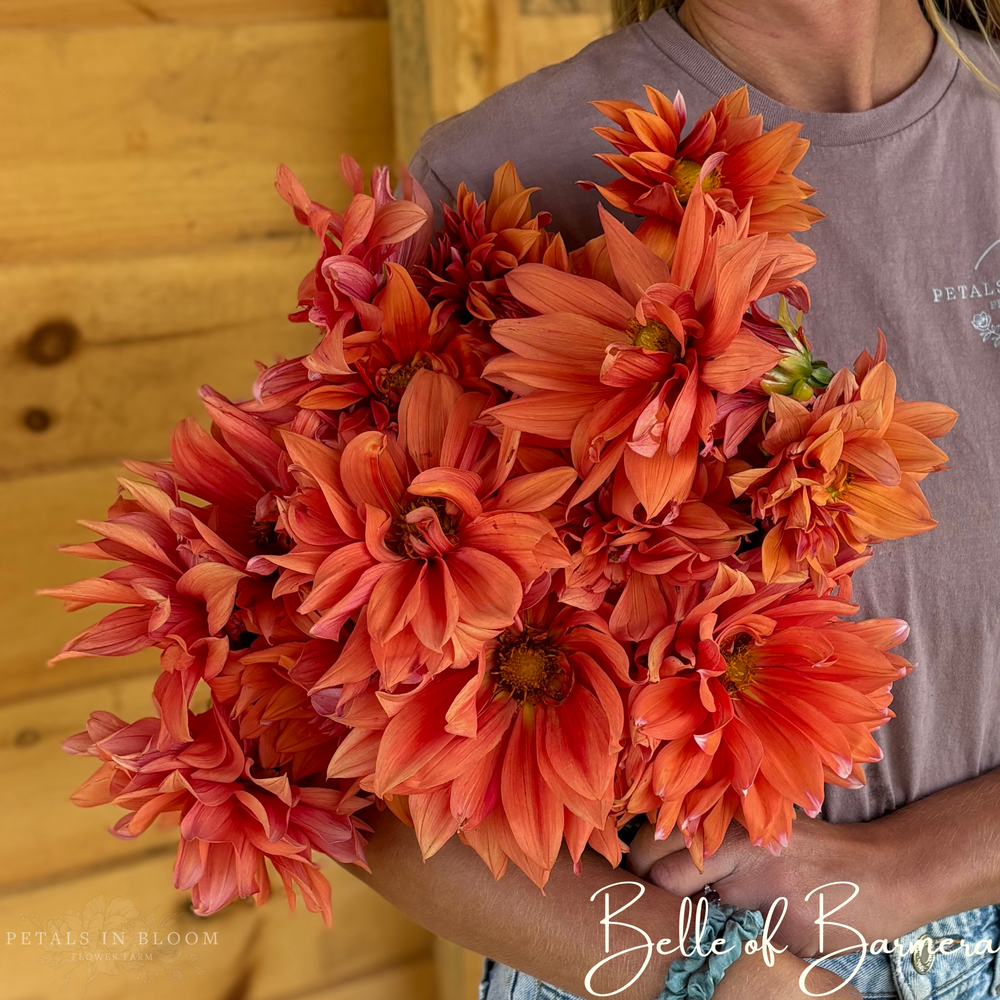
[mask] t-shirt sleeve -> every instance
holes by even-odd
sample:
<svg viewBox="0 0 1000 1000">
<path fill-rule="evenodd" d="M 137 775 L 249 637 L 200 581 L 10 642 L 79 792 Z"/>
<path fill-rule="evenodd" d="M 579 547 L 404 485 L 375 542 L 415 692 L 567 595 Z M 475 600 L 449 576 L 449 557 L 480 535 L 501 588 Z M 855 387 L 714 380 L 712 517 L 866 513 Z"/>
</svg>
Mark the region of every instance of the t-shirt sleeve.
<svg viewBox="0 0 1000 1000">
<path fill-rule="evenodd" d="M 428 196 L 434 209 L 434 230 L 440 229 L 443 224 L 441 206 L 442 202 L 450 205 L 454 199 L 454 194 L 434 170 L 429 161 L 422 146 L 414 155 L 409 165 L 409 171 L 413 177 L 421 186 Z"/>
</svg>

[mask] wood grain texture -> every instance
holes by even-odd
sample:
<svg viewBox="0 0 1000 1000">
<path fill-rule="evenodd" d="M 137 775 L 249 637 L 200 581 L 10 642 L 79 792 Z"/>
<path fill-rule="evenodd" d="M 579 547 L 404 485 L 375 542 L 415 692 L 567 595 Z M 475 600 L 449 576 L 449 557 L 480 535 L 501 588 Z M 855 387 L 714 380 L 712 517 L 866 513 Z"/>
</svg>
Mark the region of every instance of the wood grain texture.
<svg viewBox="0 0 1000 1000">
<path fill-rule="evenodd" d="M 339 155 L 350 152 L 366 168 L 394 160 L 387 21 L 370 19 L 211 26 L 172 25 L 163 29 L 130 28 L 59 32 L 0 31 L 0 214 L 0 265 L 95 254 L 148 253 L 268 235 L 298 234 L 299 226 L 272 187 L 277 165 L 286 161 L 317 200 L 338 205 L 349 195 L 339 175 Z"/>
<path fill-rule="evenodd" d="M 0 865 L 0 892 L 33 880 L 65 878 L 107 862 L 135 860 L 136 854 L 177 843 L 177 829 L 152 827 L 134 841 L 124 841 L 110 834 L 108 829 L 125 813 L 116 806 L 81 808 L 69 801 L 74 791 L 98 769 L 97 759 L 69 754 L 61 749 L 62 740 L 85 729 L 91 711 L 108 710 L 128 722 L 154 714 L 151 691 L 159 670 L 145 670 L 137 676 L 53 692 L 41 697 L 23 699 L 0 706 L 0 799 L 6 806 L 0 813 L 0 839 L 7 857 L 17 857 L 17 865 Z M 197 712 L 207 706 L 207 696 L 199 689 L 192 704 Z M 27 822 L 21 807 L 31 804 Z M 65 678 L 72 674 L 72 666 L 61 672 Z"/>
<path fill-rule="evenodd" d="M 425 959 L 411 962 L 368 975 L 360 979 L 296 997 L 294 1000 L 438 1000 L 439 996 L 435 989 L 434 968 L 432 961 Z M 471 994 L 462 1000 L 475 1000 L 475 994 Z"/>
<path fill-rule="evenodd" d="M 434 955 L 438 1000 L 475 1000 L 478 994 L 478 986 L 482 977 L 483 957 L 452 942 L 439 938 L 434 941 Z"/>
<path fill-rule="evenodd" d="M 548 64 L 567 59 L 584 46 L 612 29 L 611 0 L 389 0 L 396 115 L 396 145 L 399 157 L 409 159 L 418 146 L 421 134 L 431 125 L 473 107 L 496 90 Z"/>
<path fill-rule="evenodd" d="M 224 255 L 194 254 L 182 257 L 42 268 L 14 275 L 0 273 L 0 290 L 9 281 L 20 293 L 9 300 L 14 319 L 4 327 L 20 334 L 1 347 L 4 362 L 0 382 L 0 420 L 8 430 L 0 457 L 0 473 L 9 476 L 74 463 L 135 457 L 164 457 L 173 425 L 187 415 L 203 416 L 197 388 L 206 382 L 230 398 L 249 398 L 258 360 L 268 364 L 307 352 L 317 341 L 312 325 L 287 322 L 287 312 L 296 305 L 298 281 L 308 268 L 307 258 L 281 253 L 291 248 L 276 245 L 242 249 Z M 32 329 L 52 318 L 69 319 L 79 330 L 79 342 L 70 355 L 57 364 L 38 365 L 24 348 Z M 37 411 L 48 415 L 44 427 L 36 427 L 28 417 Z"/>
<path fill-rule="evenodd" d="M 304 995 L 315 1000 L 362 1000 L 401 997 L 430 1000 L 427 984 L 433 982 L 430 935 L 406 919 L 370 889 L 327 858 L 320 863 L 332 886 L 334 921 L 330 929 L 298 899 L 295 912 L 290 914 L 279 878 L 272 876 L 272 898 L 261 907 L 240 899 L 208 918 L 197 918 L 189 909 L 189 894 L 172 887 L 173 850 L 169 848 L 124 864 L 36 888 L 0 894 L 0 926 L 4 933 L 4 1000 L 29 1000 L 58 996 L 96 1000 L 133 1000 L 137 995 L 154 1000 L 213 1000 L 234 995 L 246 1000 L 285 1000 Z M 132 968 L 118 967 L 118 975 L 111 975 L 112 962 L 101 968 L 85 959 L 86 954 L 140 955 Z M 101 944 L 99 915 L 106 913 L 105 926 L 123 928 L 123 945 L 108 932 L 107 944 Z M 179 947 L 151 943 L 157 927 L 164 943 L 170 930 L 179 933 Z M 392 994 L 388 987 L 404 983 L 416 990 Z M 90 927 L 90 945 L 81 946 L 83 923 Z M 142 946 L 134 932 L 147 928 L 147 944 Z M 74 945 L 67 944 L 67 931 L 75 931 Z M 186 944 L 184 938 L 193 932 L 198 943 Z M 60 945 L 53 945 L 52 931 L 60 932 Z M 89 965 L 94 977 L 83 991 Z M 69 973 L 68 982 L 60 992 L 59 980 Z M 10 931 L 16 935 L 8 948 Z"/>
<path fill-rule="evenodd" d="M 5 637 L 0 659 L 0 699 L 6 702 L 31 694 L 53 692 L 152 669 L 159 663 L 155 649 L 127 658 L 75 659 L 50 668 L 44 665 L 66 641 L 112 609 L 93 608 L 67 614 L 58 600 L 36 596 L 36 589 L 60 585 L 104 572 L 114 564 L 82 559 L 56 551 L 59 544 L 91 540 L 96 536 L 76 523 L 76 519 L 103 519 L 116 494 L 116 476 L 126 472 L 116 462 L 90 467 L 65 469 L 0 483 L 0 522 L 18 526 L 7 535 L 0 565 L 0 629 Z"/>
<path fill-rule="evenodd" d="M 61 29 L 100 26 L 140 25 L 145 24 L 163 25 L 181 22 L 212 23 L 296 20 L 334 18 L 378 18 L 386 16 L 386 0 L 1 0 L 0 5 L 0 28 L 26 28 Z"/>
</svg>

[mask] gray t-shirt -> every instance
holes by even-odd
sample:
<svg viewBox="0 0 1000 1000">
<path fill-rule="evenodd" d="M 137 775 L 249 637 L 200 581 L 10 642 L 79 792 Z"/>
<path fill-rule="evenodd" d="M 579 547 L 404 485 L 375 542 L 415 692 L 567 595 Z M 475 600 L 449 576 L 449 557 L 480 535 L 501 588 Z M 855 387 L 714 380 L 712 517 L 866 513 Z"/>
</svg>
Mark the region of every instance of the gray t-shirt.
<svg viewBox="0 0 1000 1000">
<path fill-rule="evenodd" d="M 941 443 L 951 458 L 951 468 L 926 480 L 925 491 L 939 526 L 928 534 L 885 544 L 855 577 L 855 597 L 864 616 L 903 617 L 912 627 L 902 651 L 918 668 L 894 687 L 896 718 L 876 733 L 885 759 L 867 767 L 868 785 L 859 791 L 829 787 L 823 816 L 837 822 L 869 820 L 937 790 L 1000 766 L 1000 436 L 1000 98 L 976 79 L 940 37 L 925 71 L 909 89 L 886 105 L 858 113 L 820 113 L 791 110 L 750 87 L 750 111 L 763 114 L 765 129 L 794 119 L 812 144 L 796 174 L 819 190 L 812 200 L 828 217 L 799 237 L 816 251 L 819 263 L 805 276 L 813 302 L 805 327 L 820 355 L 836 366 L 851 363 L 863 347 L 875 348 L 877 325 L 884 329 L 903 398 L 938 400 L 959 410 L 959 422 Z M 599 99 L 643 99 L 642 84 L 685 96 L 690 121 L 743 81 L 698 44 L 667 12 L 595 42 L 573 58 L 530 75 L 427 132 L 410 168 L 435 202 L 449 199 L 463 180 L 481 196 L 489 195 L 493 169 L 509 157 L 526 185 L 540 187 L 532 206 L 550 211 L 571 248 L 598 234 L 597 193 L 576 187 L 577 179 L 607 181 L 615 175 L 591 155 L 612 149 L 589 128 L 607 122 L 587 101 Z M 962 49 L 989 72 L 991 56 L 984 42 L 969 31 L 954 29 Z"/>
</svg>

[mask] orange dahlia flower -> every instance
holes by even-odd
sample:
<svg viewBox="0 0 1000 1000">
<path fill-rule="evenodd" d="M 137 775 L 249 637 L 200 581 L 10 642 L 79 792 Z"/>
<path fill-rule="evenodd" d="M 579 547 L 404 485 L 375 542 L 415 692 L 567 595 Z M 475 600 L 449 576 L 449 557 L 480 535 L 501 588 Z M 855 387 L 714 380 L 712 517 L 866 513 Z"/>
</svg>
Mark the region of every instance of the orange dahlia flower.
<svg viewBox="0 0 1000 1000">
<path fill-rule="evenodd" d="M 658 837 L 665 837 L 677 825 L 696 858 L 716 851 L 733 816 L 746 827 L 753 843 L 777 851 L 788 842 L 796 804 L 814 817 L 822 806 L 824 782 L 857 788 L 865 782 L 861 763 L 881 760 L 881 751 L 870 734 L 891 718 L 891 684 L 913 669 L 905 659 L 889 651 L 907 638 L 907 623 L 894 619 L 843 621 L 859 609 L 841 596 L 819 597 L 808 587 L 754 583 L 745 575 L 723 566 L 709 589 L 680 619 L 653 638 L 648 651 L 648 681 L 634 688 L 628 707 L 633 743 L 626 769 L 628 781 L 620 805 L 626 814 L 654 813 Z"/>
<path fill-rule="evenodd" d="M 390 689 L 422 666 L 434 671 L 471 662 L 484 642 L 510 625 L 522 601 L 525 588 L 542 575 L 569 563 L 569 557 L 548 520 L 539 514 L 567 490 L 577 475 L 567 466 L 508 480 L 516 455 L 516 432 L 495 437 L 476 423 L 489 398 L 479 393 L 468 393 L 444 374 L 421 369 L 414 375 L 400 402 L 398 435 L 371 430 L 356 435 L 341 452 L 304 437 L 286 432 L 285 441 L 302 481 L 302 489 L 288 501 L 285 525 L 297 543 L 288 554 L 255 560 L 254 568 L 282 567 L 276 595 L 299 590 L 305 596 L 297 612 L 313 617 L 311 635 L 337 640 L 347 620 L 356 618 L 355 632 L 366 636 L 376 665 Z"/>
<path fill-rule="evenodd" d="M 432 855 L 456 832 L 481 855 L 499 879 L 510 859 L 543 887 L 564 839 L 576 864 L 588 842 L 616 865 L 622 855 L 611 813 L 614 777 L 624 726 L 623 690 L 630 686 L 628 653 L 610 634 L 603 616 L 562 605 L 551 594 L 521 612 L 513 624 L 483 644 L 476 667 L 425 677 L 415 689 L 381 698 L 388 714 L 377 737 L 377 756 L 364 758 L 357 750 L 362 743 L 373 744 L 370 735 L 347 739 L 330 764 L 331 777 L 361 777 L 361 786 L 382 797 L 404 795 L 425 857 Z"/>
<path fill-rule="evenodd" d="M 720 207 L 734 215 L 747 210 L 750 234 L 803 232 L 825 216 L 813 206 L 802 203 L 816 190 L 792 174 L 807 150 L 809 142 L 798 137 L 801 125 L 789 121 L 764 134 L 761 115 L 750 115 L 746 86 L 726 95 L 700 117 L 685 138 L 686 108 L 679 92 L 673 103 L 651 86 L 644 87 L 652 112 L 631 101 L 597 101 L 591 103 L 618 127 L 596 126 L 593 131 L 616 147 L 617 154 L 594 154 L 621 176 L 606 186 L 582 180 L 580 186 L 597 189 L 613 206 L 647 218 L 641 228 L 642 235 L 668 258 L 672 250 L 683 214 L 695 187 L 710 193 Z M 706 173 L 702 167 L 711 160 L 712 166 Z"/>
<path fill-rule="evenodd" d="M 496 346 L 462 331 L 456 323 L 441 325 L 433 323 L 430 306 L 417 289 L 410 274 L 398 264 L 390 262 L 385 265 L 386 280 L 383 288 L 374 297 L 365 315 L 366 328 L 345 334 L 336 342 L 341 355 L 326 370 L 321 381 L 311 383 L 299 381 L 302 391 L 295 400 L 296 406 L 308 410 L 343 410 L 362 403 L 371 407 L 368 426 L 385 428 L 394 420 L 401 396 L 415 372 L 424 368 L 444 372 L 471 388 L 482 385 L 480 374 L 486 358 L 497 352 Z"/>
<path fill-rule="evenodd" d="M 327 784 L 321 773 L 293 783 L 288 774 L 265 768 L 246 754 L 219 708 L 214 707 L 190 719 L 191 740 L 157 747 L 160 720 L 151 716 L 129 724 L 108 712 L 92 712 L 85 731 L 65 739 L 63 746 L 68 753 L 98 757 L 101 766 L 71 797 L 76 805 L 90 807 L 113 802 L 129 811 L 113 825 L 111 832 L 124 840 L 140 835 L 159 815 L 173 818 L 180 826 L 180 842 L 174 870 L 174 887 L 192 890 L 193 910 L 200 916 L 211 915 L 238 897 L 252 897 L 259 906 L 271 896 L 267 862 L 280 874 L 291 909 L 295 907 L 294 885 L 298 885 L 308 910 L 321 913 L 328 927 L 332 922 L 330 886 L 311 855 L 314 849 L 340 862 L 365 867 L 363 834 L 371 829 L 354 814 L 371 803 L 369 799 Z"/>
<path fill-rule="evenodd" d="M 512 161 L 507 161 L 495 170 L 490 198 L 483 203 L 460 182 L 454 209 L 443 205 L 444 226 L 431 248 L 429 264 L 415 268 L 420 288 L 434 306 L 433 329 L 454 316 L 462 326 L 472 326 L 485 334 L 489 324 L 502 315 L 517 314 L 521 311 L 507 291 L 502 277 L 521 262 L 538 262 L 569 267 L 561 237 L 548 235 L 544 229 L 552 217 L 546 211 L 531 215 L 530 196 L 539 188 L 524 188 Z"/>
<path fill-rule="evenodd" d="M 280 770 L 294 782 L 326 769 L 333 751 L 347 731 L 331 719 L 331 699 L 312 699 L 308 693 L 315 680 L 341 653 L 339 645 L 328 640 L 303 639 L 271 646 L 263 643 L 231 653 L 224 667 L 216 674 L 206 679 L 215 704 L 233 720 L 237 735 L 245 747 L 252 745 L 255 759 L 263 769 L 272 773 Z"/>
<path fill-rule="evenodd" d="M 620 294 L 601 282 L 540 265 L 524 264 L 506 276 L 512 294 L 539 315 L 496 322 L 492 336 L 511 352 L 489 361 L 483 375 L 521 396 L 489 410 L 506 427 L 527 431 L 571 447 L 573 460 L 584 480 L 573 501 L 585 499 L 604 482 L 620 463 L 649 520 L 656 517 L 668 503 L 686 500 L 694 480 L 700 444 L 712 445 L 716 416 L 714 392 L 736 392 L 774 366 L 781 354 L 741 325 L 749 302 L 786 287 L 815 260 L 811 251 L 793 242 L 746 234 L 745 223 L 724 215 L 720 225 L 712 226 L 717 211 L 706 197 L 696 190 L 684 217 L 673 262 L 669 267 L 639 239 L 601 209 L 609 256 Z"/>
<path fill-rule="evenodd" d="M 176 428 L 171 440 L 171 462 L 155 463 L 129 462 L 127 467 L 155 482 L 120 480 L 120 493 L 105 522 L 80 522 L 102 537 L 96 542 L 67 546 L 62 550 L 90 558 L 125 563 L 100 577 L 41 591 L 45 595 L 63 599 L 70 611 L 98 604 L 124 605 L 67 642 L 49 665 L 74 657 L 123 656 L 151 647 L 160 647 L 163 671 L 154 688 L 166 732 L 173 739 L 187 739 L 187 708 L 199 678 L 214 676 L 223 667 L 230 649 L 246 647 L 259 636 L 275 642 L 300 637 L 309 620 L 299 618 L 292 602 L 272 597 L 273 566 L 260 573 L 249 565 L 257 556 L 286 552 L 292 541 L 278 528 L 278 498 L 293 489 L 288 455 L 271 437 L 269 427 L 205 387 L 201 395 L 214 421 L 211 435 L 189 417 Z"/>
<path fill-rule="evenodd" d="M 675 618 L 679 589 L 715 577 L 720 564 L 736 555 L 741 539 L 755 531 L 752 521 L 727 504 L 723 491 L 730 493 L 723 463 L 700 464 L 688 501 L 668 506 L 654 522 L 635 517 L 636 496 L 622 476 L 612 490 L 605 484 L 594 497 L 574 509 L 571 522 L 562 529 L 574 562 L 563 571 L 563 586 L 558 590 L 562 602 L 596 610 L 605 601 L 614 607 L 608 620 L 612 634 L 623 642 L 649 639 Z"/>
<path fill-rule="evenodd" d="M 836 374 L 825 393 L 808 406 L 786 396 L 772 395 L 770 405 L 774 418 L 761 447 L 771 457 L 765 468 L 751 468 L 730 477 L 735 495 L 748 494 L 755 515 L 768 531 L 760 548 L 765 581 L 796 581 L 810 577 L 819 593 L 832 587 L 831 573 L 846 550 L 860 555 L 868 544 L 921 533 L 936 526 L 918 482 L 930 472 L 944 468 L 948 456 L 929 439 L 947 434 L 957 418 L 956 412 L 943 404 L 924 402 L 906 403 L 896 397 L 896 377 L 886 361 L 883 338 L 876 360 L 870 358 L 857 370 L 861 381 L 846 367 Z"/>
<path fill-rule="evenodd" d="M 298 221 L 312 229 L 320 241 L 321 255 L 313 270 L 304 278 L 299 288 L 300 309 L 288 317 L 294 321 L 312 323 L 323 331 L 325 339 L 306 363 L 320 373 L 326 370 L 332 350 L 335 365 L 339 339 L 352 323 L 363 322 L 366 309 L 382 282 L 382 265 L 391 261 L 407 268 L 425 257 L 431 236 L 433 211 L 429 198 L 412 176 L 404 176 L 404 200 L 393 199 L 387 167 L 374 170 L 370 180 L 370 195 L 364 192 L 364 174 L 354 159 L 343 155 L 340 169 L 354 196 L 343 215 L 311 200 L 294 174 L 284 164 L 279 168 L 275 186 L 279 194 L 292 207 Z"/>
</svg>

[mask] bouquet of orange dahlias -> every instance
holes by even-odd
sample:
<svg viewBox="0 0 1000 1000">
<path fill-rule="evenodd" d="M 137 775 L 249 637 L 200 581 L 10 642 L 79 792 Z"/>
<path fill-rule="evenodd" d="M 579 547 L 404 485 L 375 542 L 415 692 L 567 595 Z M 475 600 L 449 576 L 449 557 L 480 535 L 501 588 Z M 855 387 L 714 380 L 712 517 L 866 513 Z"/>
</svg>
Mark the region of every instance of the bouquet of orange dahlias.
<svg viewBox="0 0 1000 1000">
<path fill-rule="evenodd" d="M 603 235 L 570 253 L 508 163 L 499 166 L 487 201 L 461 186 L 436 235 L 427 195 L 407 176 L 395 198 L 385 168 L 366 178 L 350 158 L 341 167 L 354 196 L 343 215 L 312 200 L 284 167 L 276 188 L 320 243 L 317 264 L 301 283 L 295 320 L 314 324 L 320 336 L 312 354 L 261 368 L 250 399 L 235 403 L 203 388 L 211 431 L 190 417 L 174 430 L 168 462 L 130 462 L 106 522 L 85 522 L 99 539 L 67 550 L 117 564 L 104 576 L 48 591 L 74 609 L 100 602 L 122 606 L 72 640 L 53 660 L 162 650 L 152 716 L 129 722 L 100 710 L 64 746 L 101 764 L 71 799 L 83 807 L 112 802 L 127 810 L 110 832 L 132 839 L 160 816 L 181 826 L 174 885 L 191 889 L 195 912 L 209 915 L 239 896 L 267 900 L 271 862 L 294 908 L 297 884 L 307 907 L 331 920 L 330 888 L 312 852 L 365 867 L 365 809 L 388 807 L 413 829 L 426 859 L 456 836 L 501 877 L 511 861 L 542 888 L 563 846 L 576 864 L 588 845 L 616 866 L 626 848 L 618 834 L 631 818 L 648 816 L 662 837 L 679 828 L 696 863 L 716 850 L 733 820 L 772 852 L 788 844 L 796 806 L 816 816 L 827 783 L 857 788 L 880 751 L 871 733 L 891 718 L 891 685 L 913 668 L 894 650 L 908 635 L 901 619 L 855 620 L 850 578 L 880 543 L 934 527 L 919 482 L 948 461 L 934 442 L 957 418 L 945 405 L 901 400 L 880 330 L 876 352 L 835 373 L 814 357 L 801 323 L 810 301 L 800 278 L 815 256 L 791 236 L 821 218 L 793 171 L 808 147 L 792 124 L 764 133 L 742 89 L 723 98 L 685 133 L 685 104 L 647 88 L 651 111 L 627 101 L 596 104 L 615 126 L 596 129 L 618 152 L 599 157 L 621 176 L 598 190 L 615 210 L 643 217 L 635 232 L 600 207 Z M 189 708 L 199 685 L 211 695 L 204 713 Z"/>
</svg>

